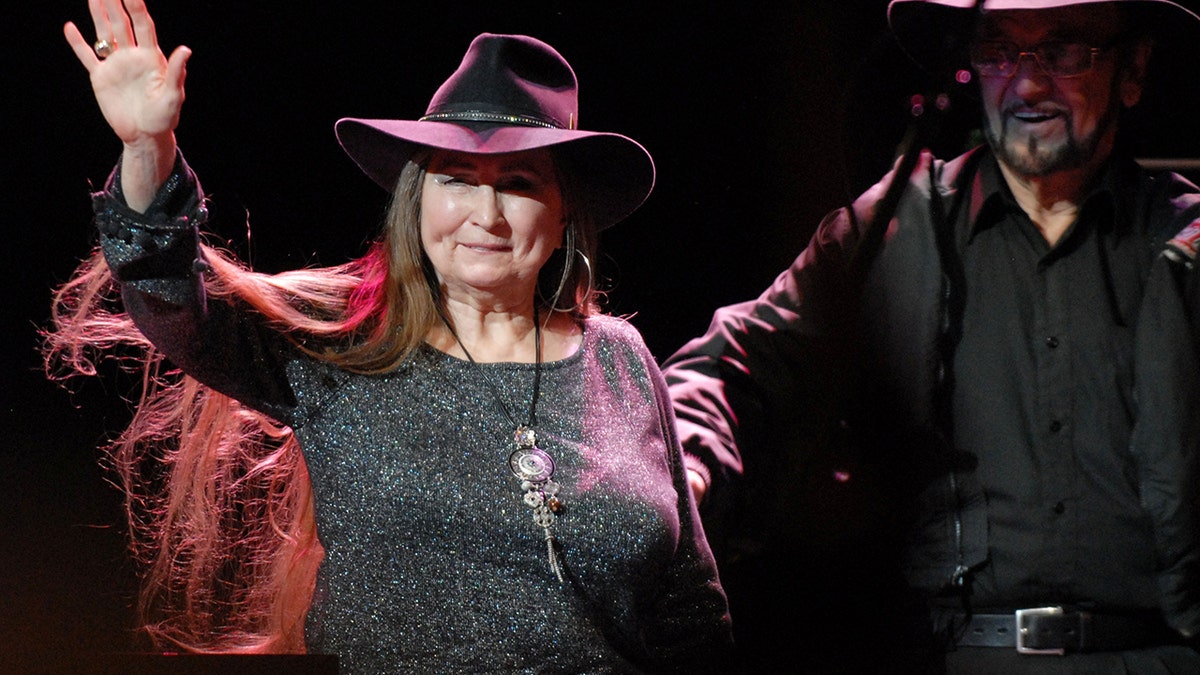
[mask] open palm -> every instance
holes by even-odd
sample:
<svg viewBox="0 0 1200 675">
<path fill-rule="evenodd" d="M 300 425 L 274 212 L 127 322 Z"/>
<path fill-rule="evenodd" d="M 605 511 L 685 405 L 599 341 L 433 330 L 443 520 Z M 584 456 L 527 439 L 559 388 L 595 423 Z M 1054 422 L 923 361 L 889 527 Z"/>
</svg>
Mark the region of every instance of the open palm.
<svg viewBox="0 0 1200 675">
<path fill-rule="evenodd" d="M 177 125 L 184 98 L 185 65 L 191 50 L 181 46 L 167 59 L 158 45 L 154 25 L 143 0 L 89 0 L 89 7 L 95 27 L 96 36 L 116 43 L 116 49 L 106 58 L 99 57 L 73 22 L 63 27 L 67 41 L 89 74 L 96 99 L 107 122 L 122 141 L 130 145 L 172 133 Z"/>
</svg>

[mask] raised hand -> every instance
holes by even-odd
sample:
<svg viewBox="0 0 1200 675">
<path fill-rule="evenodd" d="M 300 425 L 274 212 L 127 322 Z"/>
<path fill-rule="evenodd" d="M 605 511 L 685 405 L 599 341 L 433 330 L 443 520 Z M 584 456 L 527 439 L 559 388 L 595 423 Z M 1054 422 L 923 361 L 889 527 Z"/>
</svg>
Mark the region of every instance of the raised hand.
<svg viewBox="0 0 1200 675">
<path fill-rule="evenodd" d="M 175 146 L 174 133 L 185 96 L 186 63 L 192 51 L 184 46 L 176 47 L 168 60 L 158 45 L 154 24 L 143 0 L 87 0 L 98 43 L 104 39 L 112 49 L 103 58 L 88 42 L 74 23 L 69 22 L 63 27 L 66 39 L 79 60 L 88 71 L 96 99 L 107 122 L 125 145 L 122 172 L 123 184 L 130 207 L 141 210 L 148 204 L 159 184 L 167 177 L 174 162 Z"/>
</svg>

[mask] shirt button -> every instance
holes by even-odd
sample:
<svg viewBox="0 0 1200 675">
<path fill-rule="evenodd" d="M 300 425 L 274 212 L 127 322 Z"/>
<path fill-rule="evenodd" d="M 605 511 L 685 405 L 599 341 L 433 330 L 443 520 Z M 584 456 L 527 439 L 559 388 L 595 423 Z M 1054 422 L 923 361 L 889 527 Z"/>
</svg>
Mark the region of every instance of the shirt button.
<svg viewBox="0 0 1200 675">
<path fill-rule="evenodd" d="M 1059 347 L 1059 339 L 1054 336 L 1050 336 L 1045 339 L 1045 343 L 1049 348 L 1053 349 Z"/>
<path fill-rule="evenodd" d="M 1059 420 L 1055 420 L 1050 423 L 1049 427 L 1050 433 L 1057 433 L 1062 429 L 1062 424 Z"/>
<path fill-rule="evenodd" d="M 1054 505 L 1053 509 L 1052 509 L 1055 514 L 1061 515 L 1065 510 L 1065 504 L 1060 501 Z"/>
</svg>

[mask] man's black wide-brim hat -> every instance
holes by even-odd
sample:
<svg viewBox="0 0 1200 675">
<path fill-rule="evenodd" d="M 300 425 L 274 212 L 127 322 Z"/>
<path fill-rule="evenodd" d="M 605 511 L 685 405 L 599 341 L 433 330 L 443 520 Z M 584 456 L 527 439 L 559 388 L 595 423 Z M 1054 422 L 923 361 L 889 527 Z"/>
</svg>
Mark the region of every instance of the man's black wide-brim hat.
<svg viewBox="0 0 1200 675">
<path fill-rule="evenodd" d="M 892 0 L 888 7 L 888 23 L 899 45 L 918 63 L 934 72 L 966 65 L 966 53 L 973 35 L 973 27 L 980 12 L 1051 9 L 1077 5 L 1117 4 L 1138 14 L 1141 23 L 1153 34 L 1180 47 L 1189 47 L 1200 38 L 1200 16 L 1170 0 Z"/>
</svg>

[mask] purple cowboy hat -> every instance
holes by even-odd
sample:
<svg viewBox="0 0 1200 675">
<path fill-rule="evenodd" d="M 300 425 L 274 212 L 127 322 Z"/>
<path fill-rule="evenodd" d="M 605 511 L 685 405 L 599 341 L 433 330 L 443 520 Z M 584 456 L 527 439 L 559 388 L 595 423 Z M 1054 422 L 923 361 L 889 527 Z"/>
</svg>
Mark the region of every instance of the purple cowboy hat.
<svg viewBox="0 0 1200 675">
<path fill-rule="evenodd" d="M 415 150 L 426 147 L 482 154 L 504 153 L 552 147 L 556 155 L 577 169 L 585 208 L 600 230 L 622 220 L 642 204 L 654 186 L 655 170 L 651 156 L 640 144 L 624 135 L 578 130 L 578 86 L 575 74 L 564 58 L 548 44 L 527 36 L 482 34 L 473 40 L 460 66 L 437 90 L 423 118 L 412 120 L 343 118 L 335 124 L 335 133 L 344 150 L 372 180 L 391 192 L 404 165 Z"/>
<path fill-rule="evenodd" d="M 1200 38 L 1200 16 L 1170 0 L 982 0 L 891 0 L 888 7 L 888 22 L 900 46 L 919 64 L 935 71 L 940 67 L 957 67 L 965 64 L 966 49 L 972 38 L 972 27 L 978 11 L 1034 10 L 1103 3 L 1116 3 L 1137 11 L 1139 20 L 1154 34 L 1182 46 L 1190 45 Z"/>
</svg>

